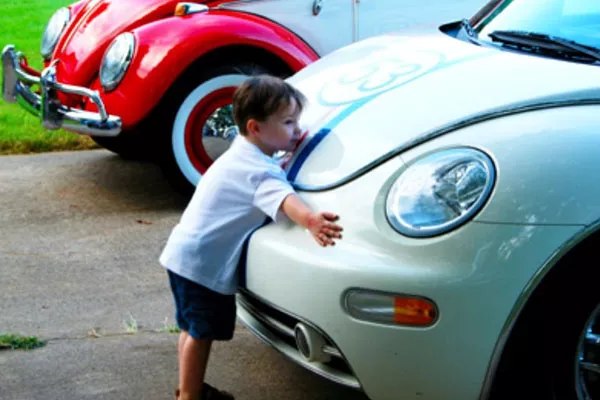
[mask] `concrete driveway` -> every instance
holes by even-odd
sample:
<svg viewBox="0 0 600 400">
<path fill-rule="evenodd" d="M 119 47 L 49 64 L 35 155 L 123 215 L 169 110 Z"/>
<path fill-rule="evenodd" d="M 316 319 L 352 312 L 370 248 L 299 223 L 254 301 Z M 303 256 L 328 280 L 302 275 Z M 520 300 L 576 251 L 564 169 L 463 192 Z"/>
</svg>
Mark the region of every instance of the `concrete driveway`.
<svg viewBox="0 0 600 400">
<path fill-rule="evenodd" d="M 174 324 L 172 303 L 165 272 L 156 261 L 168 235 L 187 202 L 172 191 L 155 165 L 123 160 L 105 150 L 22 156 L 0 156 L 0 333 L 17 333 L 37 336 L 48 341 L 47 346 L 30 351 L 0 351 L 0 400 L 42 399 L 46 400 L 87 399 L 171 399 L 177 378 L 176 349 L 177 335 L 165 329 Z M 206 381 L 234 392 L 237 399 L 334 400 L 367 400 L 364 395 L 326 381 L 293 364 L 270 347 L 260 342 L 244 326 L 238 325 L 233 342 L 215 345 Z"/>
</svg>

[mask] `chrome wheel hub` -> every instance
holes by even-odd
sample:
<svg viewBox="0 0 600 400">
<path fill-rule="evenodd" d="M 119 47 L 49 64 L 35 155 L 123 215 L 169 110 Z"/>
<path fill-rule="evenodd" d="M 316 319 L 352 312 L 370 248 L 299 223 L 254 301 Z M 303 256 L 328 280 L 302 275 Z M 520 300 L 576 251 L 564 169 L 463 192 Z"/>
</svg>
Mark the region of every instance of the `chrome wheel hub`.
<svg viewBox="0 0 600 400">
<path fill-rule="evenodd" d="M 238 129 L 233 118 L 232 104 L 216 109 L 207 120 L 202 130 L 202 139 L 205 150 L 209 157 L 214 161 L 228 149 L 234 139 L 238 134 Z"/>
<path fill-rule="evenodd" d="M 579 342 L 576 367 L 576 381 L 578 398 L 583 400 L 600 399 L 600 305 L 598 305 L 588 320 L 585 327 Z"/>
</svg>

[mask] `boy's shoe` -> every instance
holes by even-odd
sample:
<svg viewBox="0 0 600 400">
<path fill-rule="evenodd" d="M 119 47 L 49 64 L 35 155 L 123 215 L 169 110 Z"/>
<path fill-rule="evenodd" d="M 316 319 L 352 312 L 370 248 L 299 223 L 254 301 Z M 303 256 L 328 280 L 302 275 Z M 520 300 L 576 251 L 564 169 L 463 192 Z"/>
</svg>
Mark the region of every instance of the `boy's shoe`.
<svg viewBox="0 0 600 400">
<path fill-rule="evenodd" d="M 220 391 L 204 382 L 201 395 L 203 400 L 234 400 L 234 396 L 226 391 Z M 180 395 L 180 389 L 176 389 L 175 396 L 176 400 L 178 400 Z"/>
<path fill-rule="evenodd" d="M 234 400 L 234 396 L 228 392 L 219 390 L 204 382 L 202 392 L 202 400 Z"/>
</svg>

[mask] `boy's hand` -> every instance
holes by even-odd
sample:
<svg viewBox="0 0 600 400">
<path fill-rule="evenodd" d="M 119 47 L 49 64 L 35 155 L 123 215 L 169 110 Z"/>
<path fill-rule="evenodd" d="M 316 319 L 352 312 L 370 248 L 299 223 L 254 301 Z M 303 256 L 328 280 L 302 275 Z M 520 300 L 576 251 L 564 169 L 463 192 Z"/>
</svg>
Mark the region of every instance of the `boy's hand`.
<svg viewBox="0 0 600 400">
<path fill-rule="evenodd" d="M 292 221 L 308 229 L 315 240 L 322 246 L 335 245 L 334 238 L 341 239 L 341 235 L 342 227 L 334 222 L 340 218 L 337 215 L 329 212 L 315 212 L 309 207 L 295 194 L 289 194 L 282 203 L 281 209 Z"/>
<path fill-rule="evenodd" d="M 329 212 L 317 212 L 310 215 L 308 219 L 308 228 L 314 238 L 321 246 L 325 247 L 328 245 L 335 245 L 334 238 L 341 239 L 341 235 L 342 227 L 334 222 L 340 218 L 337 215 Z"/>
</svg>

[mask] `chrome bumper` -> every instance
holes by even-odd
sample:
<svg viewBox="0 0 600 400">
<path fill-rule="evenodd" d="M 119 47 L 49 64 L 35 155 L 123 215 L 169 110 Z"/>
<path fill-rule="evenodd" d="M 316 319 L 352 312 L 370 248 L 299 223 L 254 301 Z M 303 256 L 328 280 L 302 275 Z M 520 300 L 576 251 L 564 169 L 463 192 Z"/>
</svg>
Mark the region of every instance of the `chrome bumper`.
<svg viewBox="0 0 600 400">
<path fill-rule="evenodd" d="M 108 115 L 98 92 L 82 87 L 62 84 L 56 81 L 56 68 L 54 64 L 43 70 L 40 77 L 31 75 L 21 69 L 20 62 L 22 57 L 21 53 L 16 52 L 14 46 L 8 45 L 2 51 L 3 78 L 2 85 L 3 98 L 8 102 L 13 103 L 17 102 L 28 111 L 41 119 L 43 127 L 52 130 L 62 128 L 69 131 L 94 136 L 114 137 L 120 134 L 122 125 L 120 117 Z M 87 97 L 97 106 L 99 113 L 89 112 L 65 106 L 60 103 L 57 96 L 57 91 Z M 31 85 L 39 85 L 41 89 L 41 96 L 31 90 Z"/>
</svg>

